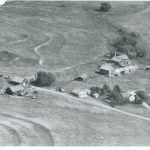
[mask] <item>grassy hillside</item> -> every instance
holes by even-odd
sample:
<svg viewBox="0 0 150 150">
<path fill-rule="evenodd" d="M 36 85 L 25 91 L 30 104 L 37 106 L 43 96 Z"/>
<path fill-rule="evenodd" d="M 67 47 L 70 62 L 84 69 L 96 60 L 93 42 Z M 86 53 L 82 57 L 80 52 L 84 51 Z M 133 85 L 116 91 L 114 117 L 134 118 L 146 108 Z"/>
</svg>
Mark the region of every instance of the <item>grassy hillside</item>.
<svg viewBox="0 0 150 150">
<path fill-rule="evenodd" d="M 35 60 L 37 59 L 34 51 L 35 47 L 45 42 L 43 46 L 39 48 L 39 51 L 44 60 L 44 64 L 48 66 L 49 68 L 54 69 L 67 66 L 73 65 L 87 61 L 93 57 L 100 54 L 100 53 L 104 54 L 106 50 L 106 42 L 103 36 L 103 29 L 96 27 L 95 23 L 91 18 L 93 17 L 88 14 L 88 8 L 86 11 L 83 4 L 74 3 L 70 3 L 62 4 L 58 2 L 36 2 L 36 7 L 34 2 L 10 2 L 0 9 L 0 13 L 2 14 L 0 20 L 1 20 L 0 27 L 2 31 L 5 30 L 9 33 L 7 37 L 0 37 L 1 38 L 8 38 L 1 47 L 1 50 L 13 51 L 15 53 L 26 58 L 31 58 Z M 28 65 L 32 67 L 32 63 Z M 12 41 L 17 41 L 13 43 Z M 102 26 L 104 26 L 102 22 Z"/>
<path fill-rule="evenodd" d="M 102 64 L 103 56 L 109 49 L 108 45 L 110 41 L 118 37 L 118 27 L 124 27 L 130 31 L 138 31 L 147 44 L 149 44 L 149 3 L 145 2 L 111 2 L 112 8 L 110 12 L 106 13 L 97 11 L 101 2 L 54 2 L 10 1 L 0 8 L 0 71 L 8 71 L 22 76 L 31 75 L 39 70 L 45 70 L 54 72 L 60 82 L 59 84 L 69 91 L 76 87 L 102 86 L 105 82 L 112 86 L 118 83 L 124 91 L 144 88 L 149 93 L 149 72 L 145 72 L 141 69 L 134 74 L 111 79 L 95 73 L 98 65 Z M 12 96 L 0 95 L 0 145 L 38 145 L 43 146 L 47 145 L 68 146 L 87 146 L 91 145 L 96 146 L 140 146 L 146 146 L 150 145 L 149 141 L 150 135 L 149 127 L 150 123 L 148 120 L 131 116 L 108 109 L 101 106 L 89 104 L 78 100 L 72 97 L 64 96 L 51 92 L 38 91 L 38 98 L 36 99 L 18 97 Z M 118 109 L 124 110 L 145 117 L 149 117 L 149 111 L 141 106 L 137 106 L 127 105 Z M 67 83 L 74 77 L 82 73 L 87 73 L 91 76 L 87 82 L 81 83 L 75 81 Z M 5 85 L 4 81 L 0 79 L 1 86 Z"/>
</svg>

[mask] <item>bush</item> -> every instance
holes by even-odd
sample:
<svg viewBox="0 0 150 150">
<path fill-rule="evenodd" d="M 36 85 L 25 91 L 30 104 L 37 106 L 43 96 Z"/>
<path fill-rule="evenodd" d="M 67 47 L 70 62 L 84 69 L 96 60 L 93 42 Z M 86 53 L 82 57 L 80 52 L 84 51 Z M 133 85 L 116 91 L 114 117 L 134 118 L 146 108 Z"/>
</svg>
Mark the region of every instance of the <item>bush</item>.
<svg viewBox="0 0 150 150">
<path fill-rule="evenodd" d="M 111 9 L 111 4 L 108 2 L 102 2 L 100 7 L 100 11 L 107 12 Z"/>
<path fill-rule="evenodd" d="M 104 84 L 103 87 L 103 95 L 107 95 L 111 93 L 111 91 L 110 87 L 106 84 Z"/>
<path fill-rule="evenodd" d="M 90 88 L 91 94 L 92 95 L 95 93 L 99 93 L 97 94 L 102 95 L 102 89 L 99 87 L 92 87 Z"/>
<path fill-rule="evenodd" d="M 111 106 L 122 105 L 126 104 L 126 102 L 121 92 L 121 90 L 119 86 L 117 85 L 115 86 L 114 87 L 109 96 L 110 101 L 111 100 L 110 104 Z"/>
<path fill-rule="evenodd" d="M 113 89 L 113 90 L 118 92 L 121 93 L 122 91 L 120 87 L 118 86 L 120 85 L 115 85 Z"/>
<path fill-rule="evenodd" d="M 129 103 L 129 100 L 123 97 L 121 87 L 120 89 L 119 85 L 115 85 L 112 91 L 108 86 L 108 85 L 105 84 L 103 88 L 105 89 L 105 93 L 107 90 L 107 96 L 106 94 L 107 98 L 108 99 L 104 100 L 104 101 L 113 107 L 117 105 L 123 105 Z"/>
<path fill-rule="evenodd" d="M 146 51 L 145 44 L 143 42 L 139 41 L 138 41 L 135 47 L 136 51 L 137 58 L 138 57 L 145 57 L 146 55 Z"/>
<path fill-rule="evenodd" d="M 50 86 L 56 81 L 55 77 L 52 73 L 48 72 L 44 72 L 40 71 L 41 72 L 37 72 L 36 80 L 34 81 L 33 82 L 34 85 L 42 87 L 45 86 Z"/>
</svg>

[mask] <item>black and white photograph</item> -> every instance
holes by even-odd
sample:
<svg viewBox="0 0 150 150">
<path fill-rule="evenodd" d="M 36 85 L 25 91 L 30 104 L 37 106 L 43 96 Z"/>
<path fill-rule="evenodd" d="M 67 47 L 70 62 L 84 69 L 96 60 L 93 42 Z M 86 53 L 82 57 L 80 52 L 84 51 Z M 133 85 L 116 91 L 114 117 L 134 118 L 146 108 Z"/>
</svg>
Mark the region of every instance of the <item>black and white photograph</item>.
<svg viewBox="0 0 150 150">
<path fill-rule="evenodd" d="M 61 1 L 39 0 L 0 0 L 0 146 L 47 146 L 51 147 L 58 146 L 84 146 L 97 146 L 102 147 L 123 146 L 150 146 L 150 1 Z"/>
</svg>

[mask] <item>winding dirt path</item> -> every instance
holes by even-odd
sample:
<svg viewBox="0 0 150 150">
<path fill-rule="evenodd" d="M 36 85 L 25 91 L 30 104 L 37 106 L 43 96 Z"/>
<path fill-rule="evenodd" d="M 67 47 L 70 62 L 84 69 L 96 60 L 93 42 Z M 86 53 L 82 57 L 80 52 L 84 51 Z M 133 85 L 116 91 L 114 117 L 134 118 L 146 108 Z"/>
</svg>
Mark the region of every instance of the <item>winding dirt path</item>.
<svg viewBox="0 0 150 150">
<path fill-rule="evenodd" d="M 39 50 L 43 47 L 49 44 L 50 40 L 50 38 L 47 34 L 47 39 L 44 43 L 40 44 L 34 48 L 34 52 L 35 52 L 39 61 L 38 62 L 40 66 L 46 66 L 42 63 L 44 63 L 44 60 L 42 60 Z"/>
<path fill-rule="evenodd" d="M 6 144 L 13 145 L 37 145 L 52 146 L 54 145 L 54 141 L 50 131 L 51 130 L 47 128 L 39 123 L 35 122 L 25 118 L 12 115 L 5 113 L 0 113 L 0 128 L 1 126 L 0 134 L 2 139 L 0 145 L 8 145 Z M 6 136 L 7 139 L 5 139 Z M 4 137 L 4 140 L 3 138 Z"/>
</svg>

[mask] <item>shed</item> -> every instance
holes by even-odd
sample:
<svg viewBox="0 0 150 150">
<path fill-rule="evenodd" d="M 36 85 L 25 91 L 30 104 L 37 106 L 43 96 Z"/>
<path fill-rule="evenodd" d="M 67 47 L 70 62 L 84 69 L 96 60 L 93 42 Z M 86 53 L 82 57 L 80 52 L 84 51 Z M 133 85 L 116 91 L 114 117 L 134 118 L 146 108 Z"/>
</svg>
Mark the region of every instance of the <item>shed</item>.
<svg viewBox="0 0 150 150">
<path fill-rule="evenodd" d="M 99 93 L 93 93 L 92 96 L 93 97 L 97 99 L 99 98 Z"/>
<path fill-rule="evenodd" d="M 122 67 L 124 67 L 130 65 L 130 61 L 127 55 L 121 55 L 117 56 L 114 56 L 114 57 L 110 59 L 110 61 Z"/>
<path fill-rule="evenodd" d="M 15 85 L 17 85 L 23 83 L 24 80 L 25 79 L 17 76 L 12 76 L 14 77 L 9 78 L 9 83 Z"/>
<path fill-rule="evenodd" d="M 149 65 L 145 67 L 145 70 L 150 70 L 150 65 Z"/>
<path fill-rule="evenodd" d="M 138 68 L 138 66 L 134 65 L 128 65 L 130 66 L 116 68 L 114 72 L 114 75 L 118 76 L 130 73 L 135 72 Z"/>
<path fill-rule="evenodd" d="M 84 81 L 88 79 L 88 76 L 85 72 L 84 74 L 82 74 L 75 78 L 75 80 L 80 81 Z"/>
<path fill-rule="evenodd" d="M 107 75 L 110 77 L 113 75 L 114 69 L 113 65 L 110 63 L 106 63 L 100 66 L 100 74 Z"/>
<path fill-rule="evenodd" d="M 18 86 L 14 86 L 6 88 L 5 93 L 11 95 L 16 95 L 20 96 L 25 95 L 25 92 L 23 87 L 19 85 Z"/>
<path fill-rule="evenodd" d="M 72 90 L 71 94 L 75 96 L 80 98 L 84 98 L 88 97 L 89 93 L 90 95 L 90 90 L 88 89 L 75 89 L 73 90 Z"/>
</svg>

